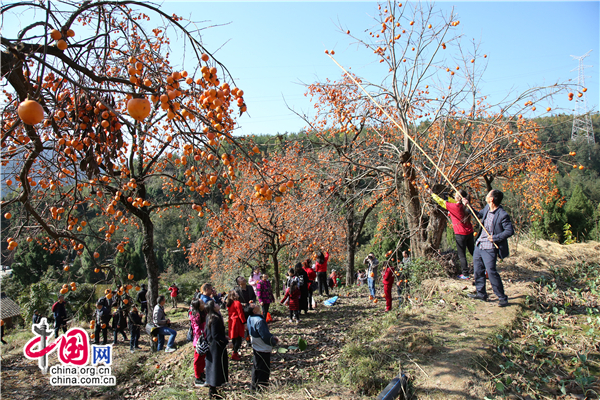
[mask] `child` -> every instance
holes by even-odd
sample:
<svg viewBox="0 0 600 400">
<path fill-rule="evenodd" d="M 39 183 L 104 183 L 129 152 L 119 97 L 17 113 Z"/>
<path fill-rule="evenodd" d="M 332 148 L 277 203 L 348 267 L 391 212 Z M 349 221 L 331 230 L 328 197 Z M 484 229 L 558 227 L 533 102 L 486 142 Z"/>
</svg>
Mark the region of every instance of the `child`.
<svg viewBox="0 0 600 400">
<path fill-rule="evenodd" d="M 330 287 L 333 288 L 338 286 L 338 276 L 336 270 L 334 269 L 330 275 L 331 283 Z"/>
<path fill-rule="evenodd" d="M 255 305 L 247 322 L 248 329 L 251 340 L 253 351 L 252 382 L 252 389 L 255 390 L 262 386 L 268 385 L 270 374 L 270 357 L 273 346 L 277 344 L 279 340 L 270 333 L 268 326 L 265 320 L 260 314 L 261 310 L 259 306 Z"/>
<path fill-rule="evenodd" d="M 399 309 L 402 305 L 403 301 L 403 290 L 407 287 L 408 281 L 408 273 L 407 269 L 408 263 L 404 264 L 400 264 L 399 271 L 396 271 L 396 276 L 398 277 L 398 281 L 396 284 L 397 291 L 399 303 Z"/>
<path fill-rule="evenodd" d="M 228 309 L 228 319 L 229 337 L 233 344 L 233 349 L 232 360 L 237 361 L 242 360 L 238 352 L 241 346 L 244 336 L 246 319 L 244 310 L 238 296 L 237 292 L 231 291 L 228 296 L 226 305 Z"/>
<path fill-rule="evenodd" d="M 290 268 L 288 271 L 288 274 L 285 287 L 287 288 L 291 287 L 292 283 L 295 281 L 299 287 L 299 285 L 298 278 L 295 273 L 295 269 L 294 268 Z"/>
<path fill-rule="evenodd" d="M 258 301 L 262 309 L 262 314 L 265 319 L 267 318 L 267 314 L 269 310 L 270 303 L 274 302 L 274 297 L 272 291 L 272 287 L 267 274 L 262 274 L 261 279 L 257 283 L 257 295 Z"/>
<path fill-rule="evenodd" d="M 261 272 L 261 268 L 258 266 L 253 269 L 253 270 L 250 277 L 249 276 L 248 283 L 251 287 L 252 286 L 256 293 L 258 281 L 260 281 L 262 276 Z"/>
<path fill-rule="evenodd" d="M 130 352 L 134 354 L 134 349 L 141 349 L 138 345 L 140 334 L 140 328 L 142 325 L 142 319 L 138 312 L 137 306 L 133 305 L 131 311 L 128 316 L 130 331 L 131 338 L 130 339 Z"/>
<path fill-rule="evenodd" d="M 213 286 L 212 291 L 212 297 L 213 297 L 216 304 L 221 305 L 222 305 L 223 301 L 223 299 L 222 299 L 226 294 L 226 292 L 219 294 L 215 288 Z"/>
<path fill-rule="evenodd" d="M 205 306 L 202 300 L 198 299 L 194 299 L 191 304 L 191 308 L 190 319 L 193 335 L 194 361 L 193 365 L 195 378 L 195 386 L 205 386 L 205 362 L 206 354 L 198 354 L 196 351 L 196 345 L 201 335 L 205 337 L 205 329 L 206 315 Z"/>
<path fill-rule="evenodd" d="M 95 339 L 94 344 L 99 344 L 100 336 L 100 332 L 102 332 L 103 338 L 102 345 L 106 345 L 107 341 L 107 334 L 108 326 L 112 317 L 109 310 L 104 303 L 101 298 L 96 305 L 96 311 L 94 312 L 95 326 Z"/>
<path fill-rule="evenodd" d="M 357 284 L 358 286 L 363 285 L 365 284 L 367 280 L 366 273 L 362 270 L 360 270 L 358 275 Z"/>
<path fill-rule="evenodd" d="M 117 345 L 117 338 L 119 331 L 123 335 L 124 341 L 128 340 L 126 336 L 125 329 L 127 326 L 127 320 L 124 312 L 121 307 L 116 307 L 115 305 L 116 310 L 113 314 L 113 325 L 112 325 L 114 332 L 114 344 Z"/>
<path fill-rule="evenodd" d="M 308 300 L 307 298 L 309 310 L 313 310 L 313 305 L 312 307 L 313 299 L 313 293 L 316 287 L 315 283 L 316 279 L 316 272 L 311 268 L 309 258 L 303 262 L 303 268 L 307 275 L 308 279 Z"/>
<path fill-rule="evenodd" d="M 303 310 L 306 315 L 308 311 L 308 298 L 309 288 L 308 290 L 309 280 L 308 275 L 302 267 L 302 263 L 297 263 L 295 266 L 295 274 L 298 280 L 298 285 L 301 293 L 299 306 L 301 313 Z"/>
<path fill-rule="evenodd" d="M 300 315 L 299 310 L 300 291 L 298 288 L 298 284 L 296 281 L 292 281 L 291 286 L 287 288 L 284 296 L 281 301 L 282 305 L 287 299 L 289 299 L 288 303 L 288 307 L 290 312 L 290 323 L 294 323 L 293 319 L 295 319 L 298 324 Z"/>
<path fill-rule="evenodd" d="M 395 272 L 390 263 L 386 261 L 383 266 L 384 266 L 383 276 L 384 294 L 386 302 L 386 312 L 391 310 L 392 306 L 392 289 L 394 281 Z"/>
</svg>

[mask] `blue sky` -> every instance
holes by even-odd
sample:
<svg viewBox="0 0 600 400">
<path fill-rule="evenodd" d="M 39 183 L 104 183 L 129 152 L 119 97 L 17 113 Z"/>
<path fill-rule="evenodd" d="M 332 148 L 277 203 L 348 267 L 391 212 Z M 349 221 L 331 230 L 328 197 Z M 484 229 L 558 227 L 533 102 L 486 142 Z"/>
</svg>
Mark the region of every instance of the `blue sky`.
<svg viewBox="0 0 600 400">
<path fill-rule="evenodd" d="M 194 21 L 204 21 L 199 26 L 209 27 L 201 31 L 204 45 L 229 69 L 238 87 L 244 90 L 249 113 L 240 118 L 237 134 L 271 134 L 300 131 L 306 124 L 286 108 L 285 102 L 300 113 L 312 111 L 303 85 L 326 79 L 338 80 L 342 72 L 324 53 L 324 49 L 335 49 L 338 62 L 366 80 L 381 80 L 382 67 L 374 56 L 359 49 L 348 36 L 339 31 L 338 24 L 356 34 L 372 27 L 377 9 L 377 2 L 240 2 L 168 1 L 160 4 L 163 10 Z M 574 69 L 578 64 L 570 55 L 579 56 L 593 50 L 584 63 L 593 67 L 586 70 L 587 101 L 589 109 L 597 111 L 599 102 L 600 16 L 599 2 L 444 2 L 435 4 L 441 10 L 448 13 L 453 7 L 461 22 L 456 31 L 465 35 L 463 40 L 481 42 L 481 50 L 488 55 L 488 63 L 481 87 L 481 93 L 489 95 L 489 102 L 499 102 L 511 92 L 518 93 L 530 87 L 578 78 Z M 193 70 L 192 57 L 186 57 L 175 42 L 171 59 L 174 66 Z M 555 110 L 570 111 L 576 102 L 569 103 L 565 95 L 550 105 Z M 3 28 L 8 32 L 19 19 L 6 18 Z M 544 104 L 536 113 L 546 112 Z"/>
<path fill-rule="evenodd" d="M 223 47 L 214 55 L 228 67 L 238 86 L 244 90 L 249 113 L 240 118 L 238 134 L 250 134 L 296 132 L 306 125 L 286 108 L 283 99 L 298 112 L 311 112 L 311 105 L 303 95 L 305 90 L 301 83 L 341 78 L 341 71 L 324 53 L 324 49 L 335 49 L 336 57 L 341 64 L 366 79 L 377 77 L 381 67 L 374 57 L 366 56 L 337 28 L 337 24 L 357 33 L 374 26 L 372 17 L 377 11 L 377 2 L 198 2 L 176 3 L 167 2 L 162 7 L 194 20 L 210 20 L 212 24 L 230 24 L 203 30 L 203 41 L 208 49 Z M 483 78 L 482 93 L 490 95 L 490 101 L 501 101 L 510 91 L 519 92 L 529 87 L 577 78 L 576 72 L 570 71 L 578 65 L 569 55 L 579 56 L 593 50 L 584 63 L 593 67 L 586 70 L 586 79 L 588 108 L 598 110 L 600 13 L 598 2 L 442 2 L 435 5 L 445 12 L 453 7 L 461 22 L 457 29 L 465 35 L 464 39 L 480 41 L 482 50 L 488 54 L 488 66 Z M 553 107 L 573 108 L 564 95 Z"/>
</svg>

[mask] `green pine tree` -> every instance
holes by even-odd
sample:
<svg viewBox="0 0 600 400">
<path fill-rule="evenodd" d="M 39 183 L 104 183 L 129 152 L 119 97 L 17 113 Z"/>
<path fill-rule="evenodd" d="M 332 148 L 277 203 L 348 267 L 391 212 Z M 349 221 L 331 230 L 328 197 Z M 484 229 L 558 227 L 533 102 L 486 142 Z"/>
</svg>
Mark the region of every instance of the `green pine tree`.
<svg viewBox="0 0 600 400">
<path fill-rule="evenodd" d="M 594 209 L 591 203 L 585 194 L 581 186 L 577 185 L 573 190 L 572 194 L 565 206 L 565 210 L 568 222 L 571 226 L 571 229 L 573 233 L 578 240 L 584 240 L 589 237 L 589 233 L 593 227 L 593 221 Z"/>
</svg>

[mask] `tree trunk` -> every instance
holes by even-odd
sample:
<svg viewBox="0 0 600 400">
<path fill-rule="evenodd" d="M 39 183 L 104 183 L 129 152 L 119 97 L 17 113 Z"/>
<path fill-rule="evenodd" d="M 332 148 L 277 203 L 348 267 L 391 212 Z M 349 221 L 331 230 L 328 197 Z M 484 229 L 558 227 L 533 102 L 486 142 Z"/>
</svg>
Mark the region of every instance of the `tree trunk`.
<svg viewBox="0 0 600 400">
<path fill-rule="evenodd" d="M 440 245 L 447 226 L 447 218 L 445 212 L 436 206 L 432 212 L 430 216 L 426 234 L 426 247 L 432 251 L 440 249 Z"/>
<path fill-rule="evenodd" d="M 354 207 L 353 202 L 347 209 L 347 214 L 346 218 L 347 226 L 347 236 L 346 249 L 347 255 L 346 278 L 346 285 L 352 285 L 354 278 L 354 267 L 356 247 L 357 235 L 355 235 L 354 224 Z"/>
<path fill-rule="evenodd" d="M 279 269 L 278 256 L 277 258 L 278 252 L 275 252 L 271 254 L 273 262 L 274 270 L 275 287 L 276 297 L 279 298 L 280 296 L 281 285 L 279 273 Z"/>
<path fill-rule="evenodd" d="M 147 292 L 148 310 L 150 316 L 154 308 L 157 303 L 158 293 L 158 283 L 159 285 L 158 276 L 159 276 L 158 269 L 158 265 L 154 251 L 154 226 L 148 214 L 145 214 L 143 218 L 142 217 L 143 235 L 142 251 L 146 264 L 148 279 L 148 294 Z"/>
<path fill-rule="evenodd" d="M 412 159 L 410 151 L 406 151 L 401 155 L 401 159 L 403 166 L 404 184 L 404 188 L 401 192 L 407 216 L 407 221 L 410 237 L 410 248 L 412 257 L 422 257 L 430 253 L 429 247 L 426 241 L 425 226 L 423 212 L 417 189 L 412 183 L 416 178 L 416 174 L 412 164 Z"/>
</svg>

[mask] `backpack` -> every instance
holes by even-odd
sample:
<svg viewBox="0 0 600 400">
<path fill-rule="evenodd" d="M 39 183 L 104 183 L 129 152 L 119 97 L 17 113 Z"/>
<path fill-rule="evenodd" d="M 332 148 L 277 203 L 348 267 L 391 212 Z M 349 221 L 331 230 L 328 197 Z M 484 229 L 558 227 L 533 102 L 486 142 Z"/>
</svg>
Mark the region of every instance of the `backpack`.
<svg viewBox="0 0 600 400">
<path fill-rule="evenodd" d="M 188 331 L 186 338 L 187 342 L 192 342 L 193 340 L 193 330 L 191 325 Z"/>
<path fill-rule="evenodd" d="M 109 307 L 109 303 L 107 298 L 106 297 L 102 297 L 98 300 L 97 304 L 102 304 L 103 306 L 108 308 Z"/>
<path fill-rule="evenodd" d="M 203 333 L 202 330 L 196 344 L 196 353 L 200 355 L 206 354 L 209 350 L 209 345 Z"/>
</svg>

